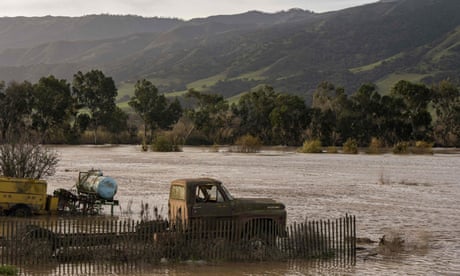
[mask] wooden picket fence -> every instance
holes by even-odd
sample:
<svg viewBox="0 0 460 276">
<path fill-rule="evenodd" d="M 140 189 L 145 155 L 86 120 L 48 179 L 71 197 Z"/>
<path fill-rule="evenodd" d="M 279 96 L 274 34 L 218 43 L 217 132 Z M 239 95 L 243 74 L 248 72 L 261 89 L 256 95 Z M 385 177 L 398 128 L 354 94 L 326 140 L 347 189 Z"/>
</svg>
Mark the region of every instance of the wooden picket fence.
<svg viewBox="0 0 460 276">
<path fill-rule="evenodd" d="M 349 264 L 354 264 L 356 257 L 356 227 L 355 216 L 347 216 L 333 220 L 319 220 L 294 223 L 283 229 L 265 220 L 255 220 L 249 223 L 242 224 L 232 220 L 203 220 L 171 225 L 165 221 L 134 221 L 100 218 L 61 219 L 50 221 L 35 219 L 18 219 L 0 218 L 0 263 L 4 265 L 16 265 L 20 267 L 31 265 L 64 264 L 86 264 L 106 266 L 112 264 L 120 264 L 132 266 L 159 263 L 165 260 L 171 261 L 194 260 L 221 261 L 256 261 L 298 259 L 317 259 L 332 260 Z"/>
</svg>

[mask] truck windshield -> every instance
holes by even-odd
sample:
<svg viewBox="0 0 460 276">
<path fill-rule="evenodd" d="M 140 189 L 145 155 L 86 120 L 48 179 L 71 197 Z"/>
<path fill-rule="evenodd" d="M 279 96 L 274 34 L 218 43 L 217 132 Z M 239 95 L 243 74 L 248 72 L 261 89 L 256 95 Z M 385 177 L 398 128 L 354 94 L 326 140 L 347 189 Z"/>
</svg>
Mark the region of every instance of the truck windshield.
<svg viewBox="0 0 460 276">
<path fill-rule="evenodd" d="M 229 191 L 227 190 L 225 186 L 221 185 L 222 190 L 225 194 L 228 199 L 229 200 L 233 200 L 233 198 Z"/>
</svg>

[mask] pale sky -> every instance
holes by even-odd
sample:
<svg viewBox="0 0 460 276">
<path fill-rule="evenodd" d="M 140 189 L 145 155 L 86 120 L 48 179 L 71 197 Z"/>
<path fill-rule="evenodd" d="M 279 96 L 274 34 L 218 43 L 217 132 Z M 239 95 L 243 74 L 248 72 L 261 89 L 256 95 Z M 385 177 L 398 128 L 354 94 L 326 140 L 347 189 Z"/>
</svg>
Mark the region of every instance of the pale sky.
<svg viewBox="0 0 460 276">
<path fill-rule="evenodd" d="M 27 16 L 44 16 L 48 15 L 57 16 L 79 16 L 93 14 L 100 14 L 104 13 L 108 14 L 125 15 L 129 14 L 147 17 L 174 17 L 184 19 L 188 19 L 200 17 L 205 17 L 213 15 L 232 14 L 242 13 L 251 10 L 256 10 L 266 12 L 275 12 L 295 8 L 299 8 L 312 11 L 319 13 L 328 11 L 344 9 L 344 8 L 376 2 L 379 0 L 191 0 L 187 1 L 173 0 L 0 0 L 0 17 Z"/>
</svg>

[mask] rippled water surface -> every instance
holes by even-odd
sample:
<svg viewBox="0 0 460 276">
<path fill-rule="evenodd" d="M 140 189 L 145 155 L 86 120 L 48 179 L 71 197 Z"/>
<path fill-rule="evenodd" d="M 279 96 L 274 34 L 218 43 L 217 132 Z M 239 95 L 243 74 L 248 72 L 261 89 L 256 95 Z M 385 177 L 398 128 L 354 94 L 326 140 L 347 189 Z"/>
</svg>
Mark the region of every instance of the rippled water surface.
<svg viewBox="0 0 460 276">
<path fill-rule="evenodd" d="M 121 203 L 121 210 L 126 211 L 132 210 L 132 217 L 138 216 L 141 201 L 157 206 L 166 214 L 169 182 L 176 178 L 195 177 L 213 177 L 221 180 L 235 197 L 271 197 L 286 203 L 289 222 L 302 221 L 306 218 L 317 219 L 335 219 L 347 213 L 357 216 L 357 236 L 377 241 L 383 236 L 396 236 L 404 240 L 403 248 L 397 252 L 382 251 L 375 245 L 365 245 L 366 250 L 359 253 L 355 267 L 344 267 L 306 262 L 261 263 L 243 264 L 210 264 L 195 262 L 172 265 L 165 264 L 143 270 L 146 275 L 306 275 L 310 274 L 357 275 L 391 274 L 404 275 L 460 275 L 460 153 L 398 156 L 391 154 L 379 155 L 301 154 L 290 151 L 266 150 L 256 154 L 231 153 L 222 148 L 219 152 L 212 152 L 205 148 L 185 148 L 181 153 L 166 153 L 140 152 L 139 147 L 133 146 L 101 147 L 85 146 L 56 147 L 61 159 L 55 176 L 48 179 L 50 192 L 58 188 L 72 188 L 79 171 L 94 168 L 102 169 L 105 175 L 115 178 L 119 185 L 117 196 Z"/>
</svg>

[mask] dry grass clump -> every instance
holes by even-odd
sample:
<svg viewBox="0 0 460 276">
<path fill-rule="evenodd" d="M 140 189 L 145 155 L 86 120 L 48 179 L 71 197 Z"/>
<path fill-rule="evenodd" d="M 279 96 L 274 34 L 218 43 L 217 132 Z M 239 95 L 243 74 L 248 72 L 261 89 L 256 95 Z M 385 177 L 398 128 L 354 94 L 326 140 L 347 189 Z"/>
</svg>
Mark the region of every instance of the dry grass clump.
<svg viewBox="0 0 460 276">
<path fill-rule="evenodd" d="M 235 146 L 233 151 L 237 152 L 246 153 L 252 153 L 259 152 L 262 145 L 262 141 L 257 137 L 255 137 L 249 134 L 239 137 L 235 142 Z"/>
<path fill-rule="evenodd" d="M 374 137 L 372 137 L 371 141 L 367 150 L 367 153 L 370 154 L 378 154 L 382 153 L 382 143 L 378 138 Z"/>
<path fill-rule="evenodd" d="M 166 136 L 158 136 L 153 142 L 151 146 L 152 151 L 159 152 L 180 152 L 181 150 L 180 146 L 175 143 L 171 137 L 164 135 Z"/>
<path fill-rule="evenodd" d="M 317 139 L 313 140 L 308 140 L 304 141 L 303 145 L 301 149 L 299 149 L 299 152 L 304 153 L 322 153 L 323 151 L 321 141 Z"/>
<path fill-rule="evenodd" d="M 343 145 L 343 153 L 348 154 L 357 154 L 358 152 L 358 145 L 356 140 L 349 137 Z"/>
<path fill-rule="evenodd" d="M 423 141 L 416 141 L 415 146 L 412 150 L 413 153 L 416 154 L 433 154 L 432 146 L 434 144 Z"/>
<path fill-rule="evenodd" d="M 407 142 L 398 142 L 398 143 L 394 145 L 393 149 L 393 153 L 396 154 L 408 154 L 409 152 L 409 143 Z"/>
<path fill-rule="evenodd" d="M 379 246 L 378 250 L 380 254 L 385 255 L 391 255 L 403 252 L 405 247 L 405 241 L 399 233 L 394 232 L 387 234 L 383 235 L 379 242 Z"/>
</svg>

